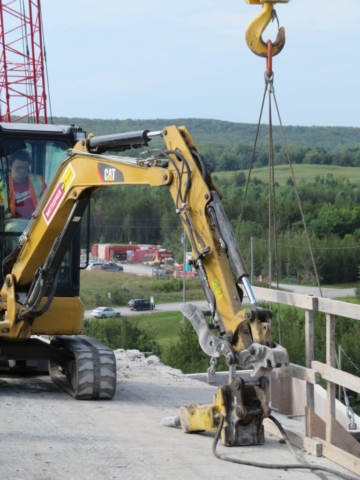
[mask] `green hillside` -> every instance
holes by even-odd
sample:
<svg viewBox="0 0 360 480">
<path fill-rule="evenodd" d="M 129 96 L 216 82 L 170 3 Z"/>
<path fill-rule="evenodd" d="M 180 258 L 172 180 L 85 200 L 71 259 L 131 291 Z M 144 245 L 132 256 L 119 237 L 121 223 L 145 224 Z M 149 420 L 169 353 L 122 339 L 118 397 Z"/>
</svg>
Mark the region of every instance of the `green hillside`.
<svg viewBox="0 0 360 480">
<path fill-rule="evenodd" d="M 293 165 L 296 183 L 305 182 L 312 182 L 318 176 L 325 177 L 330 174 L 336 179 L 343 178 L 350 179 L 352 183 L 360 183 L 360 168 L 346 167 L 342 167 L 334 165 L 316 165 L 303 164 L 299 165 Z M 274 173 L 275 181 L 280 185 L 285 185 L 291 175 L 290 167 L 287 165 L 279 165 L 274 167 L 275 175 Z M 261 168 L 256 168 L 252 170 L 251 175 L 252 180 L 256 178 L 267 184 L 268 183 L 269 171 L 268 167 Z M 233 179 L 235 174 L 242 172 L 248 177 L 248 170 L 240 170 L 238 171 L 216 172 L 214 175 L 220 179 L 220 181 Z"/>
<path fill-rule="evenodd" d="M 96 135 L 112 134 L 113 133 L 148 129 L 152 131 L 160 130 L 166 126 L 173 125 L 185 125 L 192 135 L 196 143 L 217 143 L 231 145 L 239 144 L 253 145 L 257 126 L 253 124 L 238 123 L 208 119 L 189 118 L 185 119 L 145 119 L 141 120 L 123 119 L 98 119 L 53 117 L 53 124 L 75 124 L 83 128 L 88 133 L 92 132 Z M 321 127 L 285 126 L 285 132 L 287 143 L 310 148 L 324 148 L 328 150 L 343 150 L 351 148 L 360 148 L 360 128 L 342 127 Z M 268 140 L 268 125 L 262 125 L 258 142 L 259 146 L 266 144 Z M 283 145 L 283 143 L 279 126 L 274 126 L 274 145 Z"/>
</svg>

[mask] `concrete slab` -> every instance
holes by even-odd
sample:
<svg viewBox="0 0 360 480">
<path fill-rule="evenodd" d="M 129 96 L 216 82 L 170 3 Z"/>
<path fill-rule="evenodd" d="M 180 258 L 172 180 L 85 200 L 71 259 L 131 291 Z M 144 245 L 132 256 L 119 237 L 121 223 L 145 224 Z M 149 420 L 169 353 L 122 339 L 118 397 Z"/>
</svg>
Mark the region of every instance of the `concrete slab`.
<svg viewBox="0 0 360 480">
<path fill-rule="evenodd" d="M 97 480 L 120 479 L 195 480 L 229 478 L 260 480 L 292 480 L 309 478 L 310 472 L 303 471 L 266 470 L 249 466 L 243 466 L 219 460 L 212 453 L 213 436 L 205 434 L 184 434 L 181 429 L 161 426 L 161 421 L 164 417 L 177 415 L 181 403 L 210 403 L 216 388 L 186 377 L 181 372 L 157 363 L 155 359 L 147 359 L 136 351 L 117 351 L 118 371 L 118 389 L 114 400 L 98 402 L 94 401 L 84 402 L 76 401 L 63 392 L 46 377 L 20 379 L 3 377 L 0 382 L 2 421 L 0 432 L 0 444 L 2 453 L 0 461 L 0 478 L 22 480 Z M 292 464 L 297 462 L 286 445 L 280 443 L 277 436 L 267 434 L 265 446 L 226 448 L 219 444 L 219 452 L 231 457 L 254 462 Z M 350 473 L 325 459 L 312 456 L 298 450 L 307 462 L 332 468 L 339 472 Z"/>
</svg>

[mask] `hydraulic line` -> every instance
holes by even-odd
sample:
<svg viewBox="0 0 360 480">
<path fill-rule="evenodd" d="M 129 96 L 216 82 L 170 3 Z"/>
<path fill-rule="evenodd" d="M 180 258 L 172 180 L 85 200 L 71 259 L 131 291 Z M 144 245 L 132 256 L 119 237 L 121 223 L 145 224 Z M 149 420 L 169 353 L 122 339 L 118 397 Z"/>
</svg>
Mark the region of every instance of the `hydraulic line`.
<svg viewBox="0 0 360 480">
<path fill-rule="evenodd" d="M 317 471 L 329 473 L 345 480 L 356 480 L 356 478 L 351 476 L 326 467 L 310 465 L 306 463 L 296 464 L 272 464 L 255 462 L 243 460 L 218 453 L 216 450 L 217 444 L 219 440 L 224 423 L 224 417 L 220 412 L 214 417 L 219 419 L 219 425 L 213 442 L 212 449 L 214 456 L 221 460 L 227 461 L 232 463 L 266 469 L 270 469 L 287 470 L 294 469 L 311 470 L 314 474 Z M 268 418 L 272 420 L 279 429 L 285 441 L 289 445 L 291 445 L 285 430 L 277 419 L 271 415 Z M 322 475 L 321 478 L 327 478 Z M 291 450 L 294 452 L 291 446 Z"/>
</svg>

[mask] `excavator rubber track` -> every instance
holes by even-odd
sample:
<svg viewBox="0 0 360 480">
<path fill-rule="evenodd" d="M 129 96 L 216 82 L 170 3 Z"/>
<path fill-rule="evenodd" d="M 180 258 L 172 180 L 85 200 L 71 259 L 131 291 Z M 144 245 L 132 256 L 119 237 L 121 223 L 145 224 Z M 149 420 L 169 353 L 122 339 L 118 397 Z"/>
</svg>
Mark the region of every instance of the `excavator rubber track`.
<svg viewBox="0 0 360 480">
<path fill-rule="evenodd" d="M 113 350 L 100 342 L 89 337 L 81 335 L 74 337 L 58 335 L 51 338 L 51 345 L 56 348 L 71 354 L 74 358 L 74 360 L 61 367 L 53 361 L 49 361 L 49 373 L 53 382 L 76 399 L 82 400 L 99 399 L 97 400 L 112 399 L 116 390 L 116 358 Z"/>
</svg>

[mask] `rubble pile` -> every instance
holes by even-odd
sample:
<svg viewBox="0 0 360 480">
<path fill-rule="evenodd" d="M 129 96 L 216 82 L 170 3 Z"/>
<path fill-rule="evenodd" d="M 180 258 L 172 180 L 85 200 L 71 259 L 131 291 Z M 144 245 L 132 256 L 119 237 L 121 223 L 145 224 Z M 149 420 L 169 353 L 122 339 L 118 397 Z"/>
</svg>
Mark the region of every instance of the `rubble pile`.
<svg viewBox="0 0 360 480">
<path fill-rule="evenodd" d="M 146 369 L 155 370 L 162 374 L 169 375 L 174 378 L 184 379 L 186 377 L 181 370 L 164 365 L 156 355 L 151 355 L 147 357 L 145 354 L 136 349 L 130 350 L 118 349 L 114 351 L 116 359 L 118 376 L 124 376 L 129 379 L 133 370 Z"/>
</svg>

